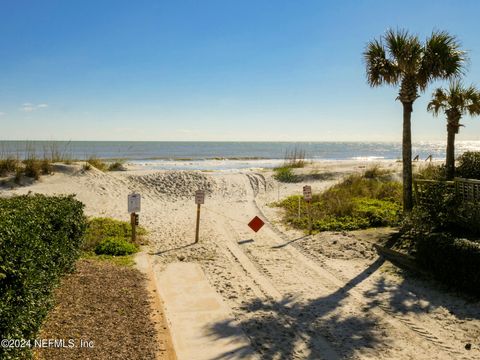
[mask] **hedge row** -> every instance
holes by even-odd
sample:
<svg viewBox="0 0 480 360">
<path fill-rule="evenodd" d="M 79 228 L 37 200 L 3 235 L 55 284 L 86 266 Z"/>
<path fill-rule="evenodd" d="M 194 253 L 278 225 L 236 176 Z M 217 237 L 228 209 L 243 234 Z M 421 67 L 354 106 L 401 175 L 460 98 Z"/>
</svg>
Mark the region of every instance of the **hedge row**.
<svg viewBox="0 0 480 360">
<path fill-rule="evenodd" d="M 456 238 L 451 235 L 443 233 L 432 233 L 434 234 L 425 235 L 418 237 L 416 242 L 417 252 L 416 256 L 417 260 L 421 266 L 432 273 L 436 278 L 445 283 L 459 289 L 474 295 L 480 296 L 480 243 L 464 239 Z"/>
<path fill-rule="evenodd" d="M 34 196 L 22 196 L 5 199 L 0 199 L 0 339 L 33 339 L 37 333 L 42 321 L 51 305 L 52 297 L 52 290 L 58 282 L 61 275 L 72 270 L 75 262 L 80 253 L 79 249 L 86 227 L 86 220 L 83 214 L 83 204 L 71 196 L 51 197 L 36 195 Z M 13 359 L 29 357 L 30 353 L 29 349 L 10 349 L 0 348 L 0 359 Z"/>
</svg>

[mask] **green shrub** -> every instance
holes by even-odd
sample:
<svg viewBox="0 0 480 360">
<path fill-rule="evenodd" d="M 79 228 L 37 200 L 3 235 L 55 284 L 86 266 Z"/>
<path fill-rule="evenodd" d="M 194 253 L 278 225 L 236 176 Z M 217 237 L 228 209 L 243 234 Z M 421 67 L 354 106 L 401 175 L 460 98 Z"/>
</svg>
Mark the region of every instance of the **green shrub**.
<svg viewBox="0 0 480 360">
<path fill-rule="evenodd" d="M 480 205 L 475 202 L 468 202 L 457 197 L 454 187 L 445 182 L 437 182 L 423 185 L 423 190 L 419 197 L 419 202 L 414 208 L 404 222 L 404 230 L 410 231 L 416 234 L 421 233 L 425 234 L 435 232 L 448 232 L 460 236 L 467 236 L 471 237 L 480 235 Z"/>
<path fill-rule="evenodd" d="M 434 183 L 424 185 L 421 193 L 417 193 L 417 204 L 409 215 L 405 220 L 404 225 L 404 230 L 411 230 L 415 233 L 425 233 L 441 231 L 453 231 L 456 227 L 455 223 L 457 210 L 459 205 L 459 202 L 456 196 L 454 188 L 445 182 L 432 182 Z"/>
<path fill-rule="evenodd" d="M 454 214 L 454 223 L 458 228 L 458 232 L 463 233 L 474 236 L 480 236 L 480 204 L 473 202 L 465 201 L 461 201 L 456 210 L 453 210 Z"/>
<path fill-rule="evenodd" d="M 284 220 L 299 229 L 307 229 L 309 212 L 312 219 L 312 226 L 314 230 L 322 231 L 331 230 L 352 230 L 380 226 L 398 225 L 401 211 L 401 184 L 390 180 L 386 173 L 373 170 L 368 176 L 357 174 L 349 176 L 320 195 L 314 193 L 309 210 L 302 196 L 291 196 L 274 205 L 281 207 L 285 210 Z"/>
<path fill-rule="evenodd" d="M 445 283 L 456 288 L 478 296 L 480 295 L 480 244 L 466 239 L 459 239 L 447 234 L 441 233 L 432 233 L 418 238 L 416 242 L 416 258 L 419 264 L 425 269 L 431 272 L 436 278 Z"/>
<path fill-rule="evenodd" d="M 274 169 L 275 173 L 273 177 L 278 181 L 280 182 L 289 183 L 295 183 L 299 181 L 299 178 L 293 172 L 291 167 L 280 167 Z"/>
<path fill-rule="evenodd" d="M 136 245 L 129 242 L 122 238 L 116 237 L 110 237 L 100 242 L 95 248 L 95 253 L 98 255 L 102 255 L 122 256 L 132 254 L 138 251 Z"/>
<path fill-rule="evenodd" d="M 129 222 L 121 221 L 109 218 L 93 218 L 88 221 L 88 225 L 82 246 L 82 250 L 87 251 L 93 251 L 99 243 L 108 238 L 114 237 L 123 239 L 127 241 L 131 238 L 131 226 Z M 146 234 L 146 230 L 142 226 L 137 226 L 136 230 L 136 234 L 140 237 Z"/>
<path fill-rule="evenodd" d="M 366 198 L 360 198 L 355 200 L 354 217 L 362 219 L 366 219 L 368 223 L 368 227 L 377 227 L 398 224 L 401 207 L 399 202 L 395 202 L 383 200 Z"/>
<path fill-rule="evenodd" d="M 41 195 L 7 198 L 0 198 L 0 268 L 0 338 L 21 339 L 30 339 L 34 338 L 51 304 L 52 290 L 64 273 L 73 270 L 74 264 L 80 253 L 79 247 L 86 227 L 86 220 L 83 214 L 83 204 L 71 197 L 49 197 Z M 17 348 L 0 348 L 0 359 L 27 358 L 30 350 Z"/>
<path fill-rule="evenodd" d="M 459 166 L 456 169 L 456 176 L 459 177 L 473 179 L 480 179 L 480 152 L 464 152 L 458 159 Z"/>
</svg>

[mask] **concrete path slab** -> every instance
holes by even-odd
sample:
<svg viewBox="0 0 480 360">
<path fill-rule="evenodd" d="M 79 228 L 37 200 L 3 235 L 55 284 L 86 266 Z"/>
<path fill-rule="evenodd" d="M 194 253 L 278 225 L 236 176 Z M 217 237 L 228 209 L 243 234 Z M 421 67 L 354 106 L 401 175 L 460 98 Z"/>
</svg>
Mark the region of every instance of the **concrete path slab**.
<svg viewBox="0 0 480 360">
<path fill-rule="evenodd" d="M 235 321 L 229 308 L 208 282 L 199 264 L 178 262 L 169 264 L 165 270 L 160 272 L 158 268 L 154 268 L 159 293 L 164 302 L 167 319 L 169 324 L 177 357 L 180 360 L 245 359 L 258 359 L 250 344 L 249 340 Z"/>
</svg>

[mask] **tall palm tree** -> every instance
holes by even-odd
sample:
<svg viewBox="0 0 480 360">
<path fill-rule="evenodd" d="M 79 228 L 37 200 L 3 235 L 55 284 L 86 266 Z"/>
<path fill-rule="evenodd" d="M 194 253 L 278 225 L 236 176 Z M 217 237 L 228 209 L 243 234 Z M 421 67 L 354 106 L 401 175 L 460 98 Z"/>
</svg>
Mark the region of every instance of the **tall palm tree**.
<svg viewBox="0 0 480 360">
<path fill-rule="evenodd" d="M 413 35 L 404 30 L 389 30 L 379 39 L 375 39 L 367 44 L 364 55 L 366 66 L 367 82 L 372 87 L 384 85 L 400 85 L 398 97 L 403 106 L 403 131 L 402 148 L 403 170 L 403 202 L 405 211 L 409 211 L 413 207 L 412 194 L 411 133 L 411 116 L 414 101 L 419 97 L 419 93 L 424 91 L 430 82 L 437 79 L 448 79 L 461 75 L 465 61 L 465 52 L 460 50 L 460 46 L 456 38 L 444 31 L 434 32 L 426 39 L 425 43 L 421 43 L 418 36 Z"/>
<path fill-rule="evenodd" d="M 455 172 L 455 137 L 459 130 L 460 126 L 464 126 L 460 122 L 461 117 L 467 114 L 471 116 L 480 115 L 480 92 L 472 85 L 467 88 L 458 80 L 450 81 L 450 85 L 448 90 L 440 88 L 436 89 L 427 107 L 428 111 L 432 112 L 434 116 L 438 116 L 442 110 L 447 116 L 447 138 L 446 161 L 446 176 L 447 180 L 453 180 Z"/>
</svg>

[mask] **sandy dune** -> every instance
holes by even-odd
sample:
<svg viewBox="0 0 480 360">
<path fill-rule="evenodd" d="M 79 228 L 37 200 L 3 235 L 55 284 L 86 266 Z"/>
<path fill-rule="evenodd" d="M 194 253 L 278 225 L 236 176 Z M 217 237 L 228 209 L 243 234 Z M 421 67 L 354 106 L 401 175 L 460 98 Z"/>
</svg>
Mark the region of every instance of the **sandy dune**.
<svg viewBox="0 0 480 360">
<path fill-rule="evenodd" d="M 279 210 L 267 205 L 288 194 L 300 193 L 302 184 L 278 184 L 267 170 L 228 172 L 156 171 L 134 170 L 115 173 L 104 173 L 94 170 L 86 172 L 76 168 L 49 176 L 31 186 L 10 190 L 0 190 L 0 196 L 30 192 L 49 193 L 75 193 L 86 205 L 86 212 L 92 216 L 109 216 L 127 220 L 126 197 L 129 192 L 138 191 L 143 195 L 140 221 L 150 232 L 152 261 L 162 266 L 174 261 L 195 262 L 200 264 L 211 284 L 231 309 L 235 317 L 235 323 L 212 326 L 211 336 L 218 339 L 228 327 L 240 326 L 262 359 L 317 359 L 328 358 L 379 359 L 465 359 L 480 358 L 480 305 L 441 290 L 439 286 L 403 273 L 378 257 L 371 244 L 388 239 L 390 232 L 385 230 L 344 233 L 323 233 L 311 237 L 281 226 Z M 365 164 L 356 162 L 316 164 L 316 176 L 305 176 L 305 183 L 311 184 L 314 191 L 320 191 L 331 185 L 347 172 L 361 171 Z M 193 193 L 198 188 L 205 189 L 208 195 L 202 209 L 201 242 L 193 246 L 195 211 Z M 262 216 L 268 224 L 256 235 L 245 225 L 256 215 Z M 397 163 L 382 163 L 385 167 L 396 168 Z M 467 342 L 472 344 L 471 350 L 464 349 Z M 311 169 L 305 169 L 305 174 L 312 174 Z M 242 357 L 241 350 L 235 357 Z"/>
</svg>

